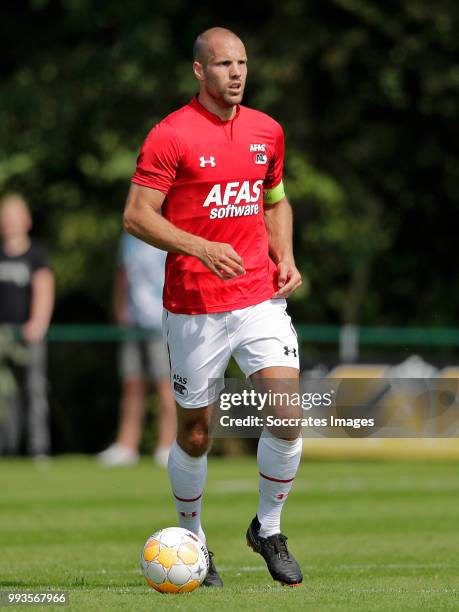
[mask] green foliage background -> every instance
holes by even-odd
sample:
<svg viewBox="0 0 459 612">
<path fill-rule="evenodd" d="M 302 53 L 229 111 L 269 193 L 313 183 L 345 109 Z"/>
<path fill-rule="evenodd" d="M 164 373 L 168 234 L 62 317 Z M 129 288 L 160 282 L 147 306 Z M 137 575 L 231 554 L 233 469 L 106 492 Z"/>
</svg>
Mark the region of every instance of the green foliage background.
<svg viewBox="0 0 459 612">
<path fill-rule="evenodd" d="M 253 1 L 242 7 L 185 2 L 181 0 L 138 0 L 130 5 L 120 0 L 33 0 L 2 4 L 0 11 L 1 72 L 0 77 L 0 191 L 19 190 L 29 199 L 35 216 L 35 233 L 49 245 L 58 281 L 57 321 L 107 321 L 110 317 L 110 295 L 117 237 L 121 227 L 121 213 L 138 148 L 152 125 L 191 97 L 197 89 L 191 71 L 191 47 L 197 32 L 215 24 L 233 28 L 246 42 L 249 55 L 249 82 L 245 103 L 274 115 L 284 126 L 287 138 L 286 183 L 295 211 L 296 254 L 306 281 L 291 306 L 297 321 L 445 325 L 457 325 L 458 284 L 451 272 L 455 254 L 459 162 L 457 157 L 459 88 L 458 37 L 459 6 L 451 0 L 408 0 L 402 3 L 385 3 L 369 0 Z"/>
</svg>

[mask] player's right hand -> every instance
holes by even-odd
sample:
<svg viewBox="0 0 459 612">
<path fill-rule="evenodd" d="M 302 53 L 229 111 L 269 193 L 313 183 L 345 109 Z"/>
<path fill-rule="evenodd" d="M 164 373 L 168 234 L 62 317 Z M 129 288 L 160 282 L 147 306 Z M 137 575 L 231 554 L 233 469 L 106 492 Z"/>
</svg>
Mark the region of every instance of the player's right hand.
<svg viewBox="0 0 459 612">
<path fill-rule="evenodd" d="M 206 241 L 203 247 L 199 258 L 204 265 L 213 273 L 221 279 L 226 280 L 245 274 L 245 270 L 243 266 L 243 260 L 233 248 L 230 244 L 224 243 Z"/>
</svg>

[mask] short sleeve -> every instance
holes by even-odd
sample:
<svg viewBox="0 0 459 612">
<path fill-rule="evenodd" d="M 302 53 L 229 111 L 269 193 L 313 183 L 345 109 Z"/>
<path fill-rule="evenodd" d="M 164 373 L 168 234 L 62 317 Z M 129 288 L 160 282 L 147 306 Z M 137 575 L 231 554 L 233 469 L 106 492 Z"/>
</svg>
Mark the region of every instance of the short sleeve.
<svg viewBox="0 0 459 612">
<path fill-rule="evenodd" d="M 43 245 L 34 243 L 30 252 L 30 261 L 32 273 L 40 269 L 48 269 L 50 268 L 48 255 L 47 251 Z"/>
<path fill-rule="evenodd" d="M 167 123 L 163 121 L 155 126 L 148 135 L 140 151 L 135 172 L 131 181 L 140 185 L 161 191 L 167 195 L 170 188 L 175 179 L 178 166 L 180 159 L 180 147 L 176 133 Z"/>
<path fill-rule="evenodd" d="M 285 149 L 284 135 L 282 127 L 276 122 L 275 125 L 276 129 L 274 147 L 274 153 L 270 160 L 268 170 L 265 178 L 263 187 L 265 190 L 274 188 L 283 180 L 283 172 Z"/>
</svg>

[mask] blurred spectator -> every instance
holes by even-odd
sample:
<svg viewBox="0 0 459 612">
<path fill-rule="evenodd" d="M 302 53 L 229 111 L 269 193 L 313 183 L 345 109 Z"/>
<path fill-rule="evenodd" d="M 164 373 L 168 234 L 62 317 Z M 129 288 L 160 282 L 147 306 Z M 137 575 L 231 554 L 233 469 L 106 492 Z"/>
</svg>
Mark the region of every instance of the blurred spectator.
<svg viewBox="0 0 459 612">
<path fill-rule="evenodd" d="M 12 401 L 8 402 L 7 409 L 0 427 L 0 447 L 6 454 L 17 454 L 23 451 L 36 458 L 46 457 L 50 452 L 49 412 L 47 399 L 46 362 L 46 345 L 44 340 L 52 314 L 54 299 L 54 277 L 48 265 L 45 248 L 30 239 L 29 234 L 32 224 L 30 212 L 24 199 L 19 194 L 7 194 L 0 202 L 0 324 L 18 326 L 26 353 L 24 366 L 10 363 L 16 382 L 16 389 Z"/>
<path fill-rule="evenodd" d="M 155 462 L 166 467 L 170 447 L 175 439 L 176 433 L 176 422 L 175 403 L 170 388 L 169 360 L 162 338 L 162 295 L 166 252 L 157 249 L 125 233 L 121 238 L 119 264 L 115 277 L 114 294 L 114 307 L 115 319 L 119 325 L 127 325 L 142 329 L 149 338 L 144 340 L 126 339 L 120 348 L 119 366 L 122 384 L 121 412 L 116 441 L 97 456 L 99 461 L 107 466 L 130 465 L 137 462 L 139 455 L 139 447 L 145 414 L 146 383 L 148 379 L 154 381 L 159 401 L 158 430 L 158 441 L 154 456 Z"/>
</svg>

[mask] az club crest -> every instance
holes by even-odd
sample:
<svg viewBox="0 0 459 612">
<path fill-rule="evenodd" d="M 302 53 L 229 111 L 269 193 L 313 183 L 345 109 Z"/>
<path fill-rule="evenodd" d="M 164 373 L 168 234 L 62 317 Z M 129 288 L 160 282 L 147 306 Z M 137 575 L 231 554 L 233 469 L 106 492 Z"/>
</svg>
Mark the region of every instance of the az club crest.
<svg viewBox="0 0 459 612">
<path fill-rule="evenodd" d="M 256 153 L 253 159 L 255 164 L 259 165 L 263 165 L 267 164 L 268 160 L 268 156 L 264 153 Z"/>
</svg>

